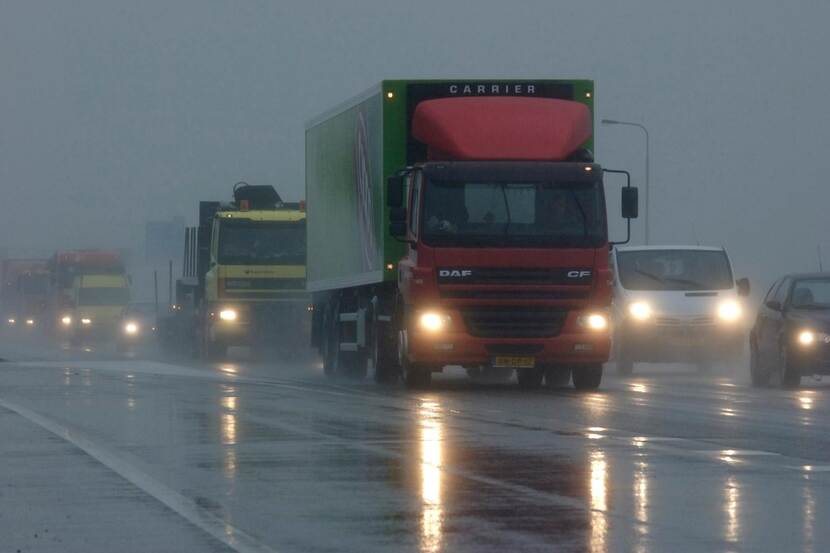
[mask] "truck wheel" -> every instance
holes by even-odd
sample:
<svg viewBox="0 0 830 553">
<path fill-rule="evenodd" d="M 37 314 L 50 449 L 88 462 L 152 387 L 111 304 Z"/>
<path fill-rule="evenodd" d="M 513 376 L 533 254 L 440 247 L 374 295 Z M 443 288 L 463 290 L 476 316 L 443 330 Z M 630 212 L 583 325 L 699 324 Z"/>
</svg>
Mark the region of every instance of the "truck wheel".
<svg viewBox="0 0 830 553">
<path fill-rule="evenodd" d="M 545 380 L 547 387 L 552 389 L 565 388 L 570 384 L 571 378 L 571 369 L 563 367 L 550 367 L 545 370 Z"/>
<path fill-rule="evenodd" d="M 405 362 L 403 369 L 403 379 L 405 386 L 409 389 L 425 389 L 430 387 L 431 383 L 431 371 L 426 367 L 413 363 Z"/>
<path fill-rule="evenodd" d="M 602 365 L 591 365 L 574 369 L 572 373 L 574 386 L 578 390 L 596 390 L 600 385 L 602 379 L 603 369 Z"/>
<path fill-rule="evenodd" d="M 517 378 L 519 386 L 524 389 L 535 389 L 540 387 L 546 371 L 542 368 L 528 368 L 526 369 L 517 369 Z"/>
<path fill-rule="evenodd" d="M 383 326 L 375 322 L 372 335 L 371 359 L 374 372 L 374 378 L 376 382 L 384 384 L 396 382 L 399 378 L 400 374 L 400 368 L 397 363 L 397 357 L 389 346 L 390 339 L 383 335 Z"/>
</svg>

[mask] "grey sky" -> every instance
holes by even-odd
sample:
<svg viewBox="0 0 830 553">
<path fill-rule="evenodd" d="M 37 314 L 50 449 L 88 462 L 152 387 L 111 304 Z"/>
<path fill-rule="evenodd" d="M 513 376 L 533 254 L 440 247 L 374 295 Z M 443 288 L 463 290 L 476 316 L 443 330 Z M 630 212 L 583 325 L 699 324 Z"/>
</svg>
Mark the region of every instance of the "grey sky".
<svg viewBox="0 0 830 553">
<path fill-rule="evenodd" d="M 778 270 L 814 268 L 816 244 L 822 244 L 830 265 L 827 219 L 830 191 L 825 184 L 827 150 L 830 145 L 830 77 L 827 73 L 829 3 L 754 2 L 513 2 L 389 1 L 325 2 L 113 1 L 41 2 L 5 0 L 0 5 L 0 178 L 1 186 L 0 249 L 22 243 L 37 248 L 139 245 L 145 220 L 181 214 L 193 221 L 198 198 L 226 198 L 235 180 L 275 184 L 284 196 L 294 199 L 303 196 L 303 121 L 382 79 L 400 77 L 584 77 L 597 80 L 597 116 L 645 122 L 652 134 L 652 233 L 654 242 L 700 242 L 727 245 L 741 271 L 764 280 Z M 643 142 L 636 128 L 597 127 L 597 160 L 608 167 L 629 168 L 641 186 L 643 177 Z"/>
</svg>

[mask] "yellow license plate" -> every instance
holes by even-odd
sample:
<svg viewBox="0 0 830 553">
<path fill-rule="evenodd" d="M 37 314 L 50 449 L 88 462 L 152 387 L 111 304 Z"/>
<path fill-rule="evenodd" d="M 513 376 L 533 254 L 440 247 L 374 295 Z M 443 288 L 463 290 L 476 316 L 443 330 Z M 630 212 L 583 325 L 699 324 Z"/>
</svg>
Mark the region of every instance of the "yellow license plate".
<svg viewBox="0 0 830 553">
<path fill-rule="evenodd" d="M 499 356 L 494 358 L 493 366 L 500 368 L 535 368 L 535 357 L 509 356 Z"/>
</svg>

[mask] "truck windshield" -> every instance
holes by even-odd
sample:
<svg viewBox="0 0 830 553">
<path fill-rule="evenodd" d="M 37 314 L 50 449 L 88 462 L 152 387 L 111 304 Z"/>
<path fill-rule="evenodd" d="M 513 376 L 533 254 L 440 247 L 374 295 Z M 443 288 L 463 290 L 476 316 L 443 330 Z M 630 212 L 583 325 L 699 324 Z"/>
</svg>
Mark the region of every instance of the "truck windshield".
<svg viewBox="0 0 830 553">
<path fill-rule="evenodd" d="M 80 306 L 125 305 L 129 302 L 129 289 L 121 287 L 90 287 L 86 288 L 80 288 L 78 302 Z"/>
<path fill-rule="evenodd" d="M 421 230 L 422 240 L 429 245 L 482 247 L 497 246 L 540 247 L 577 247 L 596 246 L 604 242 L 606 233 L 603 198 L 600 186 L 596 184 L 539 182 L 535 183 L 428 181 L 424 191 Z"/>
<path fill-rule="evenodd" d="M 730 289 L 734 285 L 730 266 L 725 251 L 699 250 L 642 250 L 636 251 L 618 252 L 617 257 L 619 278 L 623 287 L 629 290 L 671 291 L 690 290 L 719 290 Z"/>
<path fill-rule="evenodd" d="M 306 247 L 305 228 L 303 222 L 262 222 L 231 220 L 225 220 L 221 222 L 218 253 L 218 262 L 222 264 L 253 265 L 286 264 L 304 264 Z"/>
</svg>

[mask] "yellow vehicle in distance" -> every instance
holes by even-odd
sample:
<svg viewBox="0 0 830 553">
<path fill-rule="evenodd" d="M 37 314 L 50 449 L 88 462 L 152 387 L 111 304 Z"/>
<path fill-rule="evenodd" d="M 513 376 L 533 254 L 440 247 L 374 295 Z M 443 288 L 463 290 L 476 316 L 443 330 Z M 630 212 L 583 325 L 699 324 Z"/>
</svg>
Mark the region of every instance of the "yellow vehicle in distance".
<svg viewBox="0 0 830 553">
<path fill-rule="evenodd" d="M 120 330 L 122 315 L 130 299 L 128 278 L 121 274 L 89 274 L 75 277 L 71 291 L 71 297 L 74 307 L 70 314 L 64 315 L 62 324 L 71 328 L 70 340 L 73 344 L 77 344 L 88 338 L 114 338 Z"/>
<path fill-rule="evenodd" d="M 303 204 L 283 202 L 273 186 L 254 186 L 239 182 L 234 188 L 232 203 L 200 202 L 200 223 L 196 236 L 196 263 L 185 264 L 196 267 L 196 311 L 194 336 L 197 341 L 197 350 L 206 358 L 222 357 L 230 346 L 259 346 L 272 345 L 294 347 L 307 341 L 302 334 L 309 328 L 308 297 L 305 288 L 306 215 Z M 186 239 L 186 244 L 191 245 L 193 239 Z"/>
</svg>

